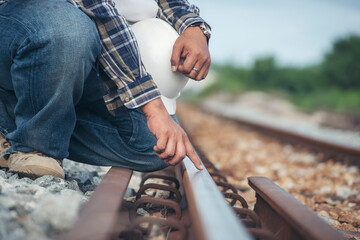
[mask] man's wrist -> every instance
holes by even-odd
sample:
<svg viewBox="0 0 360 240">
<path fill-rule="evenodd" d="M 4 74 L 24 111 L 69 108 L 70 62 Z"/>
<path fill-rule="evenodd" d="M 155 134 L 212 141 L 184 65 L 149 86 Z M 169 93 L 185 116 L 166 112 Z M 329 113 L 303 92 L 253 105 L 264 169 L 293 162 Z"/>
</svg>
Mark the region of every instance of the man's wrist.
<svg viewBox="0 0 360 240">
<path fill-rule="evenodd" d="M 211 37 L 211 28 L 207 23 L 203 22 L 196 22 L 189 26 L 192 27 L 199 27 L 200 29 L 207 39 L 207 42 L 209 42 L 209 40 Z"/>
<path fill-rule="evenodd" d="M 167 111 L 161 99 L 162 98 L 157 98 L 147 103 L 140 107 L 141 109 L 144 113 L 147 118 L 151 117 L 151 116 L 160 114 L 163 112 L 167 114 L 168 116 Z"/>
</svg>

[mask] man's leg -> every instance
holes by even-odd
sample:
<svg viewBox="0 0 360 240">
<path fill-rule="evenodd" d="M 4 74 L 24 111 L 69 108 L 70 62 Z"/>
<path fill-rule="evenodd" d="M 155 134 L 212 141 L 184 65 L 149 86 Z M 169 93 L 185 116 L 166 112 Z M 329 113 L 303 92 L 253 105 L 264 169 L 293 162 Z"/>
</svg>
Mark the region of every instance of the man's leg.
<svg viewBox="0 0 360 240">
<path fill-rule="evenodd" d="M 103 100 L 98 76 L 93 70 L 85 83 L 84 93 L 82 98 L 76 109 L 77 115 L 77 121 L 73 136 L 72 136 L 69 150 L 70 154 L 69 159 L 90 164 L 109 166 L 118 166 L 128 168 L 139 171 L 153 171 L 165 168 L 166 166 L 162 160 L 158 158 L 152 147 L 156 144 L 156 139 L 148 129 L 146 118 L 140 109 L 129 110 L 124 107 L 120 110 L 124 113 L 117 117 L 112 116 L 108 111 Z M 99 71 L 102 78 L 106 77 L 101 70 Z"/>
<path fill-rule="evenodd" d="M 96 58 L 100 51 L 100 42 L 94 24 L 87 16 L 70 4 L 63 0 L 12 0 L 0 6 L 0 30 L 1 34 L 0 55 L 0 86 L 3 90 L 0 94 L 6 91 L 16 97 L 16 103 L 12 110 L 5 109 L 9 113 L 5 120 L 0 121 L 2 132 L 6 134 L 6 139 L 11 145 L 9 152 L 22 152 L 27 153 L 37 151 L 49 157 L 61 159 L 67 156 L 70 139 L 75 126 L 76 120 L 75 106 L 82 96 L 84 82 L 93 67 Z M 1 102 L 0 107 L 9 106 L 7 103 Z M 8 124 L 9 119 L 15 120 L 15 124 Z M 1 113 L 6 112 L 2 108 Z"/>
</svg>

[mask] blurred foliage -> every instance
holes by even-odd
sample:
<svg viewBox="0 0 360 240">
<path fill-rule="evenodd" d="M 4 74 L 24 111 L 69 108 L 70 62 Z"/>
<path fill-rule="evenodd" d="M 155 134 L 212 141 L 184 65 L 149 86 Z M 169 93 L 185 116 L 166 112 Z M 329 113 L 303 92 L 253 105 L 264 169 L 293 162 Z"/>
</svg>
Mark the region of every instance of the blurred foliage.
<svg viewBox="0 0 360 240">
<path fill-rule="evenodd" d="M 324 76 L 328 81 L 330 85 L 338 87 L 342 89 L 354 89 L 352 88 L 360 89 L 360 36 L 351 36 L 348 38 L 339 40 L 334 44 L 331 52 L 326 55 L 323 64 L 323 70 Z"/>
<path fill-rule="evenodd" d="M 275 93 L 280 93 L 305 110 L 312 110 L 320 108 L 342 112 L 360 114 L 360 36 L 350 36 L 337 40 L 334 44 L 330 52 L 325 55 L 323 62 L 319 65 L 301 68 L 293 67 L 279 67 L 274 57 L 268 57 L 256 60 L 252 67 L 247 68 L 234 66 L 230 64 L 212 66 L 216 73 L 216 81 L 203 90 L 201 95 L 204 96 L 217 92 L 225 92 L 235 95 L 248 90 L 260 90 Z"/>
</svg>

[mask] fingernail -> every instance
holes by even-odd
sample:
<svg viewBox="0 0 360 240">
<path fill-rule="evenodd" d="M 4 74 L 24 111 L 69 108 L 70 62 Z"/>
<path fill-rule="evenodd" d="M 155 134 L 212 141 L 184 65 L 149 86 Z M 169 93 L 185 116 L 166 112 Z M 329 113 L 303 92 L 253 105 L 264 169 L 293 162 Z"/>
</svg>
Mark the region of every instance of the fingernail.
<svg viewBox="0 0 360 240">
<path fill-rule="evenodd" d="M 199 170 L 203 170 L 203 166 L 201 164 L 199 167 Z"/>
<path fill-rule="evenodd" d="M 176 66 L 171 66 L 171 69 L 174 73 L 177 69 Z"/>
</svg>

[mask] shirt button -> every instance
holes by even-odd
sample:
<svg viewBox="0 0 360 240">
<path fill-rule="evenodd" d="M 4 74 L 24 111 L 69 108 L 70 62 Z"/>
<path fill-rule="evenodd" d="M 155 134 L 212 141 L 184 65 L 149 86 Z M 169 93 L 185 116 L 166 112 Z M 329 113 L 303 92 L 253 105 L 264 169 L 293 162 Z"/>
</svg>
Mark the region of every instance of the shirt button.
<svg viewBox="0 0 360 240">
<path fill-rule="evenodd" d="M 125 102 L 129 102 L 130 100 L 127 96 L 125 99 Z"/>
</svg>

